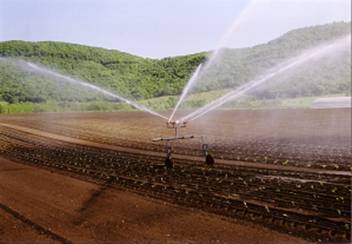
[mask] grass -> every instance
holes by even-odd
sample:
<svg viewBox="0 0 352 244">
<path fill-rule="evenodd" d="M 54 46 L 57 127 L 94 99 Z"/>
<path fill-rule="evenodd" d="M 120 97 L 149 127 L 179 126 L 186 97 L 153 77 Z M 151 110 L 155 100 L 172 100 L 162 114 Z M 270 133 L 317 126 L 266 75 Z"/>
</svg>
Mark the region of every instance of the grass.
<svg viewBox="0 0 352 244">
<path fill-rule="evenodd" d="M 59 102 L 51 101 L 44 103 L 23 103 L 11 104 L 4 102 L 0 102 L 0 114 L 24 113 L 41 112 L 95 112 L 134 111 L 136 110 L 124 103 L 116 103 L 104 101 L 84 102 Z M 260 100 L 247 96 L 240 101 L 226 104 L 221 109 L 229 110 L 244 109 L 266 109 L 289 108 L 309 108 L 314 100 L 320 97 L 304 97 L 280 99 L 270 99 Z M 208 92 L 190 96 L 185 102 L 183 108 L 192 109 L 200 107 L 225 93 L 225 90 Z M 144 105 L 158 111 L 169 111 L 173 109 L 178 100 L 178 96 L 166 96 L 163 97 L 139 101 Z M 335 94 L 329 96 L 340 96 L 344 94 Z"/>
</svg>

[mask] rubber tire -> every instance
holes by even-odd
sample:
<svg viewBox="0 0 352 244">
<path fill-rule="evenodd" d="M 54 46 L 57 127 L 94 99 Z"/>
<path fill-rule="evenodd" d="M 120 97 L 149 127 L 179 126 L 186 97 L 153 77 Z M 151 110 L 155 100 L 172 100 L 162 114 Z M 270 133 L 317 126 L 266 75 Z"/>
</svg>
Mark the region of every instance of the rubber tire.
<svg viewBox="0 0 352 244">
<path fill-rule="evenodd" d="M 168 170 L 169 169 L 173 168 L 173 163 L 171 159 L 170 158 L 166 158 L 165 161 L 165 166 Z"/>
<path fill-rule="evenodd" d="M 215 163 L 215 161 L 213 157 L 209 154 L 206 156 L 205 163 L 206 165 L 213 166 Z"/>
</svg>

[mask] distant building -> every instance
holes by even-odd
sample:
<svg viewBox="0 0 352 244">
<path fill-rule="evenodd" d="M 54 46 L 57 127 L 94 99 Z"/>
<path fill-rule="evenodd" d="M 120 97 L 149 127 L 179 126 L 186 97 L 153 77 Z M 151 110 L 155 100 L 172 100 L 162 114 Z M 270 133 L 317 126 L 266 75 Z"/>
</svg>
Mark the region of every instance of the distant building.
<svg viewBox="0 0 352 244">
<path fill-rule="evenodd" d="M 351 102 L 352 102 L 351 97 L 326 97 L 324 98 L 319 98 L 313 101 L 312 105 L 310 106 L 313 108 L 319 109 L 322 108 L 350 108 L 352 107 Z"/>
</svg>

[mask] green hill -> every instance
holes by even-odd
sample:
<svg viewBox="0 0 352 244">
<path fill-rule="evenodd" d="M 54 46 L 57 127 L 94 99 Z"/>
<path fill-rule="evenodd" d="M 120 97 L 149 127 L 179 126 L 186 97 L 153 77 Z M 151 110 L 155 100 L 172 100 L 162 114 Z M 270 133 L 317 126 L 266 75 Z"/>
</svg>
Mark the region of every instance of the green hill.
<svg viewBox="0 0 352 244">
<path fill-rule="evenodd" d="M 236 49 L 228 49 L 222 50 L 221 59 L 210 67 L 199 84 L 202 84 L 198 88 L 199 91 L 204 91 L 235 87 L 251 80 L 255 78 L 284 61 L 301 54 L 303 50 L 318 46 L 323 43 L 325 43 L 351 33 L 351 27 L 350 23 L 336 23 L 319 26 L 310 27 L 294 30 L 289 32 L 279 38 L 264 44 L 248 48 Z M 338 85 L 337 83 L 350 84 L 350 53 L 346 52 L 333 55 L 330 59 L 334 59 L 335 65 L 330 65 L 328 70 L 324 69 L 329 63 L 327 59 L 322 59 L 309 66 L 314 71 L 314 77 L 309 76 L 300 77 L 296 77 L 300 83 L 305 84 L 313 79 L 316 81 L 315 85 L 323 83 L 328 86 L 331 85 Z M 292 88 L 288 82 L 285 85 L 287 90 L 276 91 L 284 93 Z M 308 88 L 305 95 L 321 95 L 315 93 Z M 325 90 L 327 94 L 336 92 L 331 86 L 331 90 Z M 336 89 L 342 92 L 345 87 Z M 304 75 L 308 74 L 305 70 Z"/>
<path fill-rule="evenodd" d="M 127 97 L 140 100 L 180 94 L 186 82 L 197 65 L 205 61 L 207 56 L 206 52 L 197 54 L 159 59 L 148 59 L 113 50 L 59 42 L 41 42 L 8 41 L 0 43 L 0 57 L 18 58 L 42 64 L 76 78 L 88 81 Z M 248 48 L 236 49 L 223 49 L 221 62 L 217 62 L 203 75 L 195 92 L 205 92 L 231 88 L 253 79 L 266 70 L 293 56 L 298 54 L 305 49 L 350 33 L 351 23 L 340 22 L 330 24 L 299 29 L 291 31 L 279 38 L 264 44 Z M 49 101 L 66 102 L 87 102 L 102 99 L 102 97 L 76 86 L 50 80 L 27 71 L 21 70 L 6 62 L 0 61 L 0 102 L 15 103 L 25 102 L 42 103 Z M 350 53 L 344 52 L 334 57 L 334 65 L 329 65 L 329 61 L 323 60 L 315 64 L 309 69 L 304 70 L 298 75 L 293 75 L 294 82 L 288 82 L 257 92 L 261 96 L 270 98 L 279 96 L 286 97 L 311 96 L 346 93 L 349 89 L 350 84 L 351 66 Z M 315 80 L 314 84 L 306 86 L 307 82 Z"/>
<path fill-rule="evenodd" d="M 55 42 L 40 42 L 36 43 L 20 41 L 9 41 L 0 43 L 0 56 L 7 57 L 14 57 L 36 62 L 40 63 L 70 75 L 90 82 L 136 99 L 156 97 L 161 96 L 178 94 L 193 68 L 205 59 L 205 54 L 191 55 L 169 59 L 158 60 L 146 59 L 117 51 L 72 44 Z M 43 80 L 39 77 L 32 75 L 25 74 L 14 67 L 4 66 L 3 63 L 0 67 L 0 74 L 1 84 L 5 81 L 10 83 L 16 89 L 20 101 L 29 100 L 31 96 L 38 96 L 45 100 L 48 98 L 52 98 L 53 92 L 42 86 Z M 64 100 L 70 99 L 65 92 L 56 92 L 55 99 Z M 62 91 L 60 85 L 54 84 L 50 84 L 48 88 L 55 88 L 56 91 Z M 5 88 L 0 86 L 0 94 Z M 81 99 L 77 95 L 72 100 Z M 39 94 L 34 94 L 35 90 Z M 32 89 L 33 86 L 37 89 Z"/>
</svg>

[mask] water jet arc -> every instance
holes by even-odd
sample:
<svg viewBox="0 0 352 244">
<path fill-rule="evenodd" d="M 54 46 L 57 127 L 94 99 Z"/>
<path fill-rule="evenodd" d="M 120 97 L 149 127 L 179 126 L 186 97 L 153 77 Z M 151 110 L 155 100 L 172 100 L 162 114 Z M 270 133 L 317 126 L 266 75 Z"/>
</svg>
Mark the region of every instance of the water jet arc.
<svg viewBox="0 0 352 244">
<path fill-rule="evenodd" d="M 231 25 L 220 39 L 214 49 L 209 55 L 202 68 L 205 71 L 209 69 L 213 64 L 216 60 L 220 54 L 222 49 L 225 45 L 226 41 L 228 41 L 232 34 L 241 26 L 244 19 L 248 18 L 249 13 L 251 12 L 253 7 L 257 5 L 257 0 L 249 0 L 245 6 L 232 22 Z M 195 84 L 198 79 L 197 78 L 200 67 L 199 65 L 196 70 L 188 81 L 185 87 L 182 92 L 182 94 L 172 113 L 169 118 L 168 122 L 171 122 L 178 108 L 182 103 Z"/>
<path fill-rule="evenodd" d="M 40 75 L 49 76 L 47 77 L 58 79 L 72 84 L 76 84 L 94 91 L 96 91 L 107 96 L 121 101 L 126 103 L 131 106 L 137 109 L 166 120 L 168 118 L 138 103 L 111 92 L 102 88 L 82 80 L 75 79 L 71 77 L 49 69 L 41 65 L 38 65 L 28 61 L 3 58 L 1 58 L 0 61 L 8 60 L 12 64 L 13 64 L 22 69 L 31 71 L 36 73 Z"/>
<path fill-rule="evenodd" d="M 325 55 L 339 48 L 344 47 L 348 42 L 350 45 L 351 35 L 345 36 L 334 41 L 334 42 L 323 45 L 317 48 L 307 50 L 302 54 L 279 66 L 271 72 L 265 75 L 264 77 L 253 80 L 241 86 L 234 90 L 229 92 L 223 96 L 213 101 L 182 118 L 180 121 L 185 121 L 189 122 L 203 116 L 208 113 L 228 102 L 237 99 L 241 97 L 248 92 L 262 85 L 274 77 L 285 72 L 295 68 L 303 64 L 312 59 L 320 56 Z"/>
<path fill-rule="evenodd" d="M 168 120 L 168 122 L 171 122 L 177 110 L 184 99 L 188 93 L 188 92 L 192 87 L 195 81 L 196 81 L 202 66 L 202 64 L 200 64 L 192 75 L 190 79 L 187 83 L 173 111 Z"/>
</svg>

